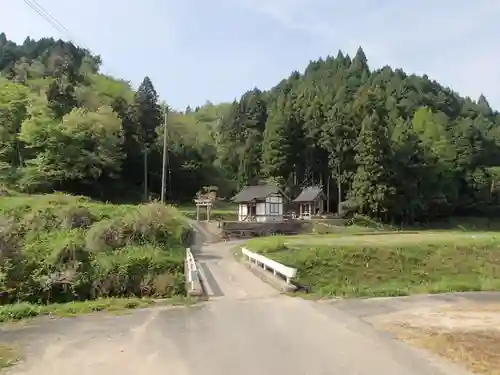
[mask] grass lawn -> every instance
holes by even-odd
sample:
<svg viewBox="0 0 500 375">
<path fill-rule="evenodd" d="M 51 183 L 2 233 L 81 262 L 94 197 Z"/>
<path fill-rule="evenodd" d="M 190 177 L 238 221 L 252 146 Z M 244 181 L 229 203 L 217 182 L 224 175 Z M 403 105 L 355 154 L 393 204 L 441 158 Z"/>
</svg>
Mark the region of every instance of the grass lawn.
<svg viewBox="0 0 500 375">
<path fill-rule="evenodd" d="M 238 214 L 238 205 L 231 202 L 216 202 L 213 207 L 211 211 L 211 220 L 215 220 L 232 221 L 237 220 Z M 182 214 L 191 219 L 196 219 L 196 207 L 194 203 L 192 204 L 181 205 L 177 207 L 181 212 Z M 204 207 L 200 207 L 200 220 L 206 220 L 206 210 Z"/>
<path fill-rule="evenodd" d="M 434 293 L 460 291 L 500 290 L 500 234 L 493 232 L 477 232 L 443 231 L 427 232 L 380 232 L 375 234 L 351 235 L 342 234 L 289 236 L 252 239 L 246 243 L 249 249 L 263 254 L 286 265 L 297 268 L 297 282 L 310 288 L 312 294 L 319 297 L 347 296 L 392 296 L 419 293 Z"/>
</svg>

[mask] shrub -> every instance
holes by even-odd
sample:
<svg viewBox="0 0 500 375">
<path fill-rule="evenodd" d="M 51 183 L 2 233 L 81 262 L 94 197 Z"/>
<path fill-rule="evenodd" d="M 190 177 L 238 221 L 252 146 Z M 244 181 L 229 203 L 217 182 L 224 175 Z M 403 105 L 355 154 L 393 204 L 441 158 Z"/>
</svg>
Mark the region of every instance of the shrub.
<svg viewBox="0 0 500 375">
<path fill-rule="evenodd" d="M 45 231 L 59 228 L 59 220 L 54 208 L 50 207 L 42 207 L 40 208 L 35 208 L 30 212 L 24 215 L 20 221 L 20 226 L 21 230 L 25 233 L 35 233 L 41 231 Z"/>
<path fill-rule="evenodd" d="M 3 322 L 15 320 L 20 320 L 27 317 L 33 317 L 39 315 L 42 307 L 26 303 L 17 303 L 0 308 L 0 322 Z"/>
<path fill-rule="evenodd" d="M 160 248 L 150 246 L 140 247 L 131 246 L 112 253 L 98 253 L 93 261 L 93 272 L 92 277 L 95 294 L 101 296 L 144 296 L 167 297 L 181 293 L 184 287 L 182 275 L 183 269 L 183 253 L 179 251 L 168 253 Z"/>
<path fill-rule="evenodd" d="M 0 197 L 0 228 L 0 304 L 21 301 L 36 303 L 63 302 L 97 298 L 103 296 L 150 296 L 165 297 L 183 293 L 184 284 L 183 265 L 183 245 L 191 232 L 179 212 L 175 208 L 157 204 L 150 204 L 137 207 L 94 203 L 83 197 L 73 197 L 62 194 L 31 196 Z"/>
<path fill-rule="evenodd" d="M 12 220 L 1 217 L 0 220 L 0 303 L 7 301 L 12 290 L 19 279 L 22 279 L 23 275 L 23 262 L 21 248 L 21 235 L 20 237 L 17 224 Z"/>
<path fill-rule="evenodd" d="M 0 266 L 3 260 L 7 258 L 11 258 L 19 249 L 21 236 L 20 238 L 19 227 L 14 220 L 4 217 L 0 217 Z"/>
<path fill-rule="evenodd" d="M 354 215 L 353 218 L 348 221 L 347 226 L 352 226 L 363 227 L 372 229 L 377 230 L 393 230 L 393 228 L 387 225 L 385 225 L 381 223 L 376 220 L 364 215 L 361 215 L 357 214 L 359 215 Z"/>
<path fill-rule="evenodd" d="M 11 301 L 18 300 L 34 302 L 65 301 L 74 299 L 80 294 L 81 286 L 89 283 L 87 270 L 90 262 L 88 254 L 84 247 L 83 231 L 79 229 L 68 231 L 61 230 L 48 232 L 40 232 L 25 238 L 22 254 L 22 262 L 17 262 L 17 273 L 11 270 L 9 279 L 11 288 L 7 298 Z M 14 277 L 19 274 L 22 277 Z"/>
<path fill-rule="evenodd" d="M 131 213 L 124 219 L 132 225 L 134 236 L 134 242 L 144 242 L 167 246 L 173 246 L 186 245 L 186 241 L 189 233 L 191 232 L 189 227 L 185 222 L 177 209 L 171 206 L 167 206 L 157 203 L 140 206 L 137 211 Z"/>
<path fill-rule="evenodd" d="M 58 218 L 60 223 L 63 228 L 68 229 L 83 228 L 87 228 L 91 226 L 96 220 L 95 216 L 92 213 L 87 207 L 79 206 L 69 206 L 63 208 L 59 213 Z"/>
<path fill-rule="evenodd" d="M 95 252 L 104 251 L 110 251 L 125 246 L 127 239 L 126 228 L 121 218 L 117 219 L 111 219 L 98 222 L 91 226 L 86 235 L 85 241 L 86 247 L 89 251 Z"/>
<path fill-rule="evenodd" d="M 134 245 L 146 245 L 148 244 L 162 246 L 166 248 L 185 246 L 189 246 L 192 239 L 192 232 L 182 219 L 179 212 L 173 207 L 154 203 L 142 206 L 135 211 L 130 212 L 122 218 L 111 219 L 99 222 L 92 226 L 89 231 L 86 238 L 86 245 L 88 249 L 95 252 L 100 251 L 106 251 L 118 249 L 125 246 Z"/>
</svg>

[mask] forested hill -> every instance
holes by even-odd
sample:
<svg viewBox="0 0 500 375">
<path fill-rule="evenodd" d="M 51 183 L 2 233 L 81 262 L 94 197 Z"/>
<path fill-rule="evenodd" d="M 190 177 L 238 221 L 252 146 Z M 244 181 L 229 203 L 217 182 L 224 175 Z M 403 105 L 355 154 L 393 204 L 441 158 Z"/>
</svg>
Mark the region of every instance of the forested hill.
<svg viewBox="0 0 500 375">
<path fill-rule="evenodd" d="M 101 59 L 87 51 L 64 41 L 48 38 L 37 41 L 27 38 L 21 46 L 8 40 L 5 34 L 0 35 L 0 183 L 28 192 L 41 192 L 59 190 L 110 200 L 143 198 L 144 150 L 147 149 L 148 197 L 159 196 L 161 183 L 161 161 L 163 126 L 163 109 L 150 79 L 146 77 L 136 93 L 128 82 L 98 73 Z M 186 115 L 170 110 L 168 123 L 169 149 L 169 196 L 176 200 L 191 199 L 201 186 L 219 182 L 217 169 L 212 166 L 216 153 L 211 130 L 225 107 L 208 104 Z"/>
<path fill-rule="evenodd" d="M 271 180 L 281 185 L 291 197 L 304 185 L 321 184 L 330 196 L 330 210 L 349 210 L 383 219 L 408 222 L 455 214 L 496 214 L 500 207 L 496 182 L 500 175 L 500 116 L 483 96 L 475 100 L 463 97 L 424 76 L 409 75 L 389 67 L 371 72 L 361 47 L 353 58 L 343 54 L 311 62 L 303 73 L 295 72 L 268 91 L 252 89 L 231 104 L 208 105 L 180 112 L 170 111 L 168 119 L 169 174 L 167 196 L 174 201 L 188 200 L 206 186 L 219 186 L 219 195 L 228 196 L 238 187 L 261 180 Z M 152 81 L 146 77 L 137 91 L 127 82 L 99 73 L 100 58 L 69 43 L 50 39 L 26 40 L 21 46 L 11 42 L 0 33 L 0 183 L 29 192 L 61 190 L 108 200 L 141 198 L 143 194 L 144 169 L 147 173 L 147 196 L 158 196 L 160 189 L 164 103 L 159 103 Z M 174 86 L 168 95 L 176 95 Z"/>
<path fill-rule="evenodd" d="M 500 134 L 500 115 L 491 108 L 483 95 L 476 101 L 461 96 L 424 76 L 407 75 L 403 71 L 387 67 L 370 72 L 365 54 L 360 47 L 353 59 L 339 52 L 337 56 L 311 62 L 303 74 L 295 72 L 268 92 L 248 91 L 239 102 L 233 103 L 230 113 L 222 123 L 219 143 L 221 147 L 219 158 L 222 164 L 242 185 L 262 175 L 279 182 L 294 196 L 300 185 L 321 184 L 332 194 L 332 205 L 342 201 L 341 208 L 385 219 L 405 222 L 453 214 L 495 214 L 499 211 L 497 190 L 495 184 L 498 177 Z"/>
</svg>

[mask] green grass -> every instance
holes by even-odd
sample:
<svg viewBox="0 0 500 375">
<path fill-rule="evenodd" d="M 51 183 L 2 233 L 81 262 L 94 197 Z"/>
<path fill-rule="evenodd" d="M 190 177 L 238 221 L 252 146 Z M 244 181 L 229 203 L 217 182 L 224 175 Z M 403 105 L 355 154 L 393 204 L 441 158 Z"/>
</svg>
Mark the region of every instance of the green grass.
<svg viewBox="0 0 500 375">
<path fill-rule="evenodd" d="M 237 220 L 238 214 L 238 205 L 228 202 L 216 202 L 214 206 L 211 211 L 211 220 L 232 221 Z M 183 215 L 191 219 L 196 219 L 196 207 L 194 203 L 192 204 L 181 205 L 177 207 Z M 204 207 L 200 207 L 200 220 L 206 220 L 206 210 Z"/>
<path fill-rule="evenodd" d="M 385 296 L 407 295 L 417 293 L 436 293 L 458 291 L 500 290 L 500 234 L 493 232 L 483 232 L 469 233 L 455 231 L 439 232 L 384 233 L 357 235 L 318 235 L 287 237 L 259 238 L 248 241 L 247 246 L 250 250 L 262 253 L 271 258 L 298 270 L 297 282 L 310 288 L 311 293 L 318 297 L 331 297 L 335 296 L 350 297 Z"/>
<path fill-rule="evenodd" d="M 113 298 L 100 299 L 94 300 L 44 305 L 25 303 L 19 303 L 0 306 L 0 323 L 16 321 L 42 316 L 72 317 L 95 312 L 118 312 L 127 310 L 169 305 L 191 305 L 197 302 L 194 298 L 178 296 L 172 298 L 159 300 L 135 298 L 125 298 L 121 299 Z"/>
<path fill-rule="evenodd" d="M 2 343 L 0 343 L 0 371 L 15 364 L 20 358 L 19 352 L 18 352 L 17 348 L 14 347 L 10 345 Z"/>
<path fill-rule="evenodd" d="M 0 197 L 0 305 L 19 302 L 42 305 L 56 303 L 114 297 L 125 298 L 131 297 L 166 298 L 184 294 L 184 279 L 183 260 L 185 248 L 190 245 L 192 232 L 181 213 L 174 207 L 154 203 L 143 205 L 115 205 L 94 202 L 84 197 L 78 197 L 61 194 L 45 195 L 16 195 Z"/>
<path fill-rule="evenodd" d="M 87 208 L 95 217 L 96 221 L 108 219 L 134 211 L 138 207 L 135 205 L 118 205 L 95 202 L 86 197 L 80 196 L 74 196 L 58 193 L 54 194 L 18 195 L 11 196 L 0 197 L 0 215 L 10 215 L 14 214 L 19 215 L 25 214 L 37 210 L 43 210 L 50 206 L 57 207 L 72 207 Z"/>
<path fill-rule="evenodd" d="M 445 220 L 438 221 L 426 224 L 424 228 L 434 230 L 435 229 L 458 230 L 471 232 L 494 231 L 500 231 L 500 218 L 474 217 L 450 217 L 449 219 Z"/>
</svg>

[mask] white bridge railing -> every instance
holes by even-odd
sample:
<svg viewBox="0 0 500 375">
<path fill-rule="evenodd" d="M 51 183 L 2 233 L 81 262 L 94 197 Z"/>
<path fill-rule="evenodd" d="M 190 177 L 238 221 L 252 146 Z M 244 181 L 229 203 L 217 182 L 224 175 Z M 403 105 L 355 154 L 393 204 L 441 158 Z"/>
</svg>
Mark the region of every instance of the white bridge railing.
<svg viewBox="0 0 500 375">
<path fill-rule="evenodd" d="M 189 284 L 190 291 L 194 291 L 197 290 L 196 285 L 199 285 L 200 282 L 199 277 L 197 265 L 195 261 L 195 259 L 192 253 L 190 248 L 186 248 L 186 258 L 187 276 L 186 274 L 188 284 Z"/>
<path fill-rule="evenodd" d="M 275 276 L 280 275 L 285 279 L 287 284 L 291 284 L 291 280 L 296 276 L 297 269 L 286 266 L 278 262 L 268 258 L 260 254 L 255 253 L 245 248 L 242 248 L 242 254 L 247 257 L 250 263 L 254 263 L 260 266 L 265 270 L 272 272 Z"/>
</svg>

